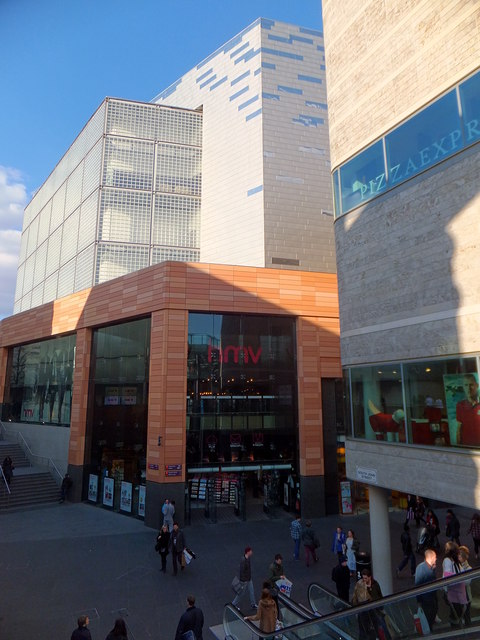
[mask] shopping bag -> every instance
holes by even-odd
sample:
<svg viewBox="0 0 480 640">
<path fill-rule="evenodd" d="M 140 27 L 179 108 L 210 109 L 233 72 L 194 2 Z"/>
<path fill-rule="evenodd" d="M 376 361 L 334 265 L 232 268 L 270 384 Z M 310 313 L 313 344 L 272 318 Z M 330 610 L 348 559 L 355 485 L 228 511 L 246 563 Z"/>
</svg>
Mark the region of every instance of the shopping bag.
<svg viewBox="0 0 480 640">
<path fill-rule="evenodd" d="M 235 576 L 232 581 L 231 586 L 234 593 L 238 595 L 242 592 L 243 588 L 243 586 L 241 582 L 237 576 Z"/>
<path fill-rule="evenodd" d="M 185 549 L 184 548 L 183 555 L 186 565 L 190 564 L 191 561 L 193 556 Z"/>
<path fill-rule="evenodd" d="M 185 632 L 184 632 L 181 637 L 181 640 L 196 640 L 196 637 L 193 631 L 194 630 L 189 630 Z"/>
<path fill-rule="evenodd" d="M 293 583 L 286 578 L 282 578 L 275 582 L 280 592 L 289 597 L 291 596 L 291 592 Z"/>
<path fill-rule="evenodd" d="M 275 634 L 274 639 L 277 640 L 282 640 L 284 635 L 280 632 L 282 631 L 284 627 L 283 622 L 277 619 L 275 625 Z"/>
<path fill-rule="evenodd" d="M 415 627 L 419 635 L 428 635 L 430 632 L 430 628 L 426 617 L 422 607 L 419 606 L 416 614 L 414 614 L 414 619 Z"/>
</svg>

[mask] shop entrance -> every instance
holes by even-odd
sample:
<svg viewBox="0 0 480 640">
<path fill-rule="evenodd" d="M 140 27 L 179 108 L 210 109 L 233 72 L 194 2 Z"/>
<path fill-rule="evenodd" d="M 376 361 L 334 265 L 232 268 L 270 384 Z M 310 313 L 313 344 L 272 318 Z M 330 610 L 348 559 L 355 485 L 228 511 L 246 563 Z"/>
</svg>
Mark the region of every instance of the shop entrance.
<svg viewBox="0 0 480 640">
<path fill-rule="evenodd" d="M 246 521 L 279 518 L 291 518 L 297 503 L 297 484 L 290 465 L 277 465 L 281 468 L 271 468 L 276 465 L 267 465 L 263 468 L 257 465 L 254 469 L 246 467 L 242 468 L 211 468 L 189 473 L 186 489 L 186 524 Z"/>
</svg>

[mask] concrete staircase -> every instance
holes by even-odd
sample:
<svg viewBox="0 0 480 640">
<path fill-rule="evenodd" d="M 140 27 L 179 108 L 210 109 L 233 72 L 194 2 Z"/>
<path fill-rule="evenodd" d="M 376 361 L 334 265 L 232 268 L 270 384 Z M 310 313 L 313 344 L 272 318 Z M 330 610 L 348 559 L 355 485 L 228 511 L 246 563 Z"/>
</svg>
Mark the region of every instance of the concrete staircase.
<svg viewBox="0 0 480 640">
<path fill-rule="evenodd" d="M 8 492 L 2 478 L 0 484 L 0 512 L 10 509 L 25 508 L 35 505 L 58 502 L 60 495 L 59 487 L 49 472 L 39 468 L 31 466 L 20 445 L 0 439 L 0 465 L 6 456 L 10 456 L 13 462 L 14 470 L 10 486 L 10 495 Z"/>
</svg>

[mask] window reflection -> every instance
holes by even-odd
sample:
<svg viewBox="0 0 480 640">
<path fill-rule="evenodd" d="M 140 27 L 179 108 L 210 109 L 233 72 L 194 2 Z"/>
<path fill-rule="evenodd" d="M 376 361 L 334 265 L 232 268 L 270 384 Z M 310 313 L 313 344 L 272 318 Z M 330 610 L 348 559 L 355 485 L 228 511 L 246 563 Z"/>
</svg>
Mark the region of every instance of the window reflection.
<svg viewBox="0 0 480 640">
<path fill-rule="evenodd" d="M 462 83 L 459 88 L 461 100 L 465 139 L 467 145 L 480 139 L 480 73 L 477 74 Z"/>
<path fill-rule="evenodd" d="M 340 175 L 341 196 L 342 204 L 342 211 L 345 212 L 374 197 L 386 189 L 386 183 L 385 168 L 382 141 L 378 141 L 353 159 L 341 168 Z"/>
</svg>

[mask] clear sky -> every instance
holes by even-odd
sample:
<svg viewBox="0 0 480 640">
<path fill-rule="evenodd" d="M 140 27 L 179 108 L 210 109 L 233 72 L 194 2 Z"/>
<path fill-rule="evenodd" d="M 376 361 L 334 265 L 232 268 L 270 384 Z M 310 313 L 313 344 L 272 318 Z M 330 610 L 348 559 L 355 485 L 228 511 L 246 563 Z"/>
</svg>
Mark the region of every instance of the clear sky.
<svg viewBox="0 0 480 640">
<path fill-rule="evenodd" d="M 107 96 L 147 101 L 260 16 L 322 30 L 321 0 L 0 0 L 0 267 L 2 271 L 0 282 L 0 318 L 12 313 L 23 212 L 33 193 L 44 181 L 101 102 Z"/>
</svg>

